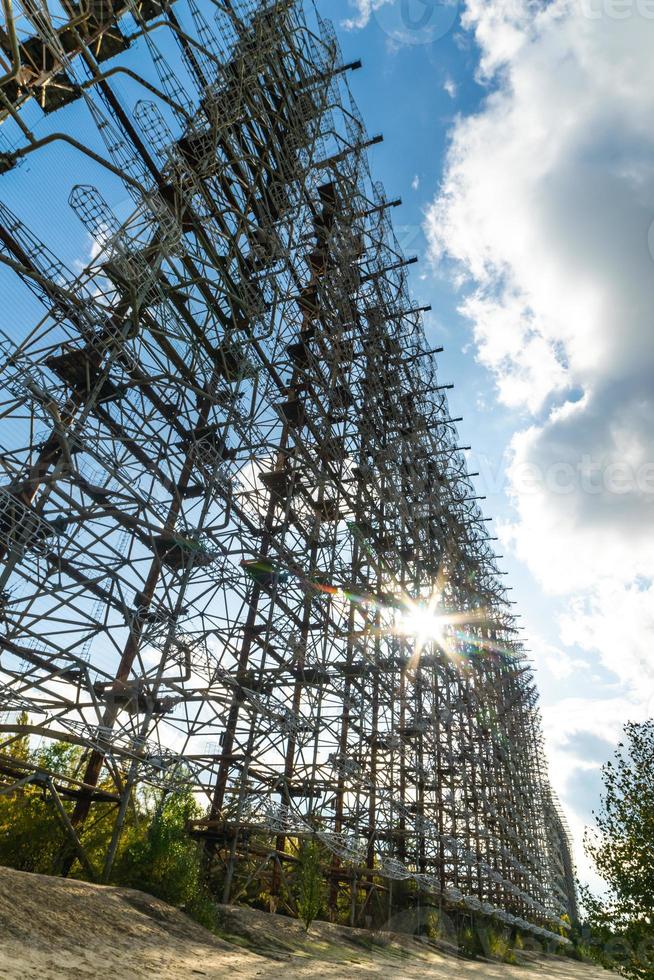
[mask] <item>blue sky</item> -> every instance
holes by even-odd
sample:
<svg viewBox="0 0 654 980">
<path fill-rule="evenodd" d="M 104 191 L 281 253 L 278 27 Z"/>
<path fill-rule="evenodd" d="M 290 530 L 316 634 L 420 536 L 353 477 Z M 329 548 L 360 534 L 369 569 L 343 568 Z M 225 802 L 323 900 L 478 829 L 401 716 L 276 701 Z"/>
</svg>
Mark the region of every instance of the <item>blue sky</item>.
<svg viewBox="0 0 654 980">
<path fill-rule="evenodd" d="M 582 876 L 592 878 L 579 841 L 599 802 L 601 764 L 610 758 L 624 722 L 654 713 L 654 688 L 650 650 L 654 621 L 654 540 L 653 349 L 648 315 L 653 297 L 654 143 L 645 126 L 652 99 L 642 88 L 649 84 L 654 23 L 636 4 L 618 9 L 608 0 L 535 4 L 513 0 L 468 0 L 453 8 L 426 0 L 318 0 L 318 9 L 335 22 L 346 60 L 362 57 L 365 66 L 350 81 L 370 132 L 384 132 L 385 142 L 372 150 L 372 170 L 404 205 L 393 215 L 406 251 L 421 256 L 411 275 L 416 298 L 434 306 L 427 323 L 432 340 L 446 348 L 439 362 L 443 382 L 453 382 L 452 415 L 460 417 L 461 444 L 473 446 L 469 463 L 494 525 L 538 676 L 552 779 L 567 808 Z"/>
</svg>

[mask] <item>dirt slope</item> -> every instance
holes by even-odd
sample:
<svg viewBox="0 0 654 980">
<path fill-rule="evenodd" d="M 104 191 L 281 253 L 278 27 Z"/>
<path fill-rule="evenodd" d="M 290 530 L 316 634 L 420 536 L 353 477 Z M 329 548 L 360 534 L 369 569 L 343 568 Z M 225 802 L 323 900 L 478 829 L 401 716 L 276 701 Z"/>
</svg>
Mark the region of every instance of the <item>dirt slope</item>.
<svg viewBox="0 0 654 980">
<path fill-rule="evenodd" d="M 406 937 L 372 934 L 316 922 L 307 938 L 298 922 L 245 909 L 223 909 L 224 929 L 229 941 L 220 940 L 189 920 L 184 914 L 143 893 L 27 874 L 0 868 L 0 980 L 181 980 L 205 977 L 214 980 L 237 977 L 270 980 L 313 978 L 391 977 L 395 980 L 449 980 L 460 977 L 472 980 L 509 980 L 520 977 L 524 980 L 610 980 L 606 972 L 552 958 L 529 961 L 520 968 L 466 961 L 447 956 Z"/>
</svg>

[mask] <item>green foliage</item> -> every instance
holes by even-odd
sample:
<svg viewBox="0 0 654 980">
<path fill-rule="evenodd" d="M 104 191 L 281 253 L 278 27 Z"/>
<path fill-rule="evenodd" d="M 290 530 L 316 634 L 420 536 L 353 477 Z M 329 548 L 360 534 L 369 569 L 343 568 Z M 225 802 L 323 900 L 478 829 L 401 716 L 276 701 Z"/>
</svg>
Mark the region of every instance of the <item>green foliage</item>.
<svg viewBox="0 0 654 980">
<path fill-rule="evenodd" d="M 583 962 L 587 963 L 593 961 L 592 949 L 590 945 L 582 939 L 578 937 L 572 937 L 572 941 L 571 945 L 564 948 L 563 952 L 566 957 L 579 962 Z"/>
<path fill-rule="evenodd" d="M 462 955 L 473 958 L 484 954 L 484 949 L 479 937 L 477 929 L 470 925 L 466 925 L 458 932 L 458 940 L 459 950 Z"/>
<path fill-rule="evenodd" d="M 588 926 L 591 933 L 593 957 L 605 966 L 616 969 L 631 980 L 654 980 L 654 854 L 652 848 L 654 837 L 654 719 L 642 724 L 629 723 L 625 728 L 625 740 L 620 745 L 613 762 L 603 768 L 604 792 L 595 835 L 586 834 L 586 849 L 609 888 L 607 897 L 597 897 L 582 887 L 582 894 L 588 915 Z"/>
<path fill-rule="evenodd" d="M 438 909 L 424 907 L 420 914 L 421 922 L 418 934 L 430 940 L 437 940 L 443 937 L 443 931 L 441 919 Z"/>
<path fill-rule="evenodd" d="M 64 842 L 64 835 L 62 827 L 47 798 L 42 792 L 30 787 L 9 796 L 0 797 L 0 864 L 12 867 L 18 870 L 46 874 L 51 872 Z"/>
<path fill-rule="evenodd" d="M 511 944 L 507 936 L 503 933 L 489 929 L 487 935 L 487 946 L 489 958 L 495 959 L 502 962 L 510 964 L 516 964 L 517 960 L 514 949 Z"/>
<path fill-rule="evenodd" d="M 0 863 L 22 871 L 48 874 L 52 872 L 65 840 L 65 833 L 61 823 L 54 811 L 46 789 L 29 784 L 15 792 L 0 796 Z M 9 753 L 13 759 L 38 765 L 42 770 L 72 773 L 79 761 L 80 750 L 63 743 L 58 743 L 33 751 L 29 747 L 29 736 L 22 736 L 10 744 Z M 27 725 L 29 720 L 25 714 L 18 718 L 18 724 Z"/>
<path fill-rule="evenodd" d="M 173 905 L 184 907 L 188 914 L 209 928 L 216 926 L 216 909 L 205 886 L 200 846 L 190 839 L 186 830 L 187 822 L 200 814 L 191 792 L 169 794 L 164 798 L 158 793 L 140 793 L 132 800 L 112 874 L 111 883 L 143 890 Z M 29 784 L 9 794 L 0 796 L 0 864 L 24 871 L 51 874 L 59 873 L 61 858 L 70 844 L 47 788 Z M 82 759 L 82 749 L 63 743 L 51 743 L 35 749 L 30 748 L 29 736 L 14 740 L 6 749 L 11 758 L 36 765 L 42 771 L 73 776 L 79 771 Z M 81 840 L 91 864 L 100 872 L 110 844 L 116 812 L 115 805 L 108 803 L 94 805 L 92 816 L 80 830 Z M 70 871 L 73 877 L 88 877 L 77 860 Z M 74 802 L 62 797 L 62 805 L 71 815 Z M 24 715 L 18 723 L 27 724 L 28 718 Z"/>
<path fill-rule="evenodd" d="M 122 849 L 114 867 L 112 882 L 148 892 L 168 903 L 183 908 L 194 918 L 211 929 L 215 924 L 214 907 L 204 882 L 200 846 L 189 838 L 186 827 L 189 820 L 199 817 L 200 811 L 190 791 L 168 795 L 157 807 L 152 815 L 141 816 L 141 822 L 146 824 L 145 832 L 142 828 L 132 832 L 131 837 Z"/>
<path fill-rule="evenodd" d="M 527 944 L 519 932 L 512 933 L 481 918 L 475 917 L 471 918 L 465 917 L 458 924 L 454 939 L 461 955 L 472 958 L 482 957 L 513 965 L 519 963 L 517 953 L 531 947 L 528 939 Z M 533 947 L 539 949 L 537 944 Z"/>
<path fill-rule="evenodd" d="M 302 843 L 299 854 L 299 861 L 295 877 L 295 897 L 299 916 L 303 922 L 307 933 L 312 922 L 322 911 L 325 903 L 326 895 L 325 883 L 322 876 L 322 865 L 323 861 L 319 846 L 315 841 Z"/>
</svg>

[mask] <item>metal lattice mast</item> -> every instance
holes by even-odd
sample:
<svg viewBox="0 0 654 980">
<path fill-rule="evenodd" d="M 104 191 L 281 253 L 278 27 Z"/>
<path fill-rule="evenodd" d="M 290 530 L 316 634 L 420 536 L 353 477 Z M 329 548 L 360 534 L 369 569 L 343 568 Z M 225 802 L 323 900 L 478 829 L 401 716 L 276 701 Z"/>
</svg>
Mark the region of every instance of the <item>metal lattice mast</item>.
<svg viewBox="0 0 654 980">
<path fill-rule="evenodd" d="M 560 889 L 561 838 L 549 813 L 550 789 L 542 768 L 537 696 L 448 405 L 407 281 L 408 264 L 392 231 L 390 201 L 368 173 L 367 149 L 373 145 L 350 94 L 344 65 L 331 25 L 297 2 L 132 2 L 88 8 L 35 6 L 24 0 L 0 34 L 7 71 L 0 83 L 3 188 L 26 159 L 72 159 L 82 179 L 56 175 L 94 245 L 83 272 L 67 267 L 20 217 L 20 203 L 0 212 L 0 265 L 35 329 L 3 329 L 2 483 L 0 487 L 2 771 L 7 782 L 27 776 L 10 747 L 25 732 L 82 746 L 86 760 L 78 778 L 48 773 L 52 794 L 73 797 L 70 856 L 84 861 L 83 824 L 96 802 L 115 805 L 115 833 L 104 871 L 108 875 L 131 793 L 142 782 L 169 789 L 189 785 L 206 803 L 206 817 L 193 829 L 222 868 L 225 901 L 241 889 L 248 858 L 262 850 L 273 895 L 279 890 L 288 837 L 316 836 L 327 850 L 333 908 L 342 885 L 351 889 L 353 920 L 403 880 L 451 905 L 546 935 L 565 905 Z M 442 634 L 424 636 L 407 622 L 434 607 Z M 37 112 L 45 114 L 45 136 L 31 131 Z"/>
</svg>

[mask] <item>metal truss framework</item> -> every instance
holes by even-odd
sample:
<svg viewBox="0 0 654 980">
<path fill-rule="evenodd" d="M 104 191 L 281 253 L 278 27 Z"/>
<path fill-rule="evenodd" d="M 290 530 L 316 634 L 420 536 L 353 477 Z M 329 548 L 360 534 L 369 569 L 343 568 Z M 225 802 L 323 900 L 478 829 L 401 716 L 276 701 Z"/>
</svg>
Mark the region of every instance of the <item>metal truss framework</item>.
<svg viewBox="0 0 654 980">
<path fill-rule="evenodd" d="M 226 863 L 225 896 L 233 895 L 252 830 L 268 831 L 279 855 L 288 836 L 317 835 L 331 857 L 332 886 L 354 877 L 372 891 L 380 880 L 412 880 L 448 904 L 551 938 L 570 902 L 568 842 L 544 770 L 536 689 L 448 407 L 407 281 L 407 264 L 389 222 L 393 202 L 370 176 L 366 149 L 382 138 L 368 135 L 350 93 L 345 66 L 331 25 L 298 2 L 110 0 L 81 4 L 25 0 L 15 9 L 3 3 L 0 172 L 14 174 L 23 160 L 58 143 L 101 183 L 71 186 L 69 203 L 94 241 L 93 258 L 82 272 L 70 269 L 3 203 L 0 212 L 0 262 L 42 306 L 41 319 L 29 334 L 1 342 L 2 405 L 0 742 L 5 789 L 35 777 L 75 799 L 72 834 L 98 800 L 116 803 L 116 823 L 109 868 L 134 786 L 192 787 L 206 802 L 206 818 L 194 828 Z M 59 773 L 32 773 L 11 758 L 11 744 L 24 732 L 84 747 L 85 769 L 76 780 Z M 75 127 L 37 137 L 26 120 L 36 101 L 45 117 L 75 102 Z M 116 92 L 117 76 L 138 96 L 129 106 Z M 106 202 L 128 191 L 128 215 Z"/>
</svg>

